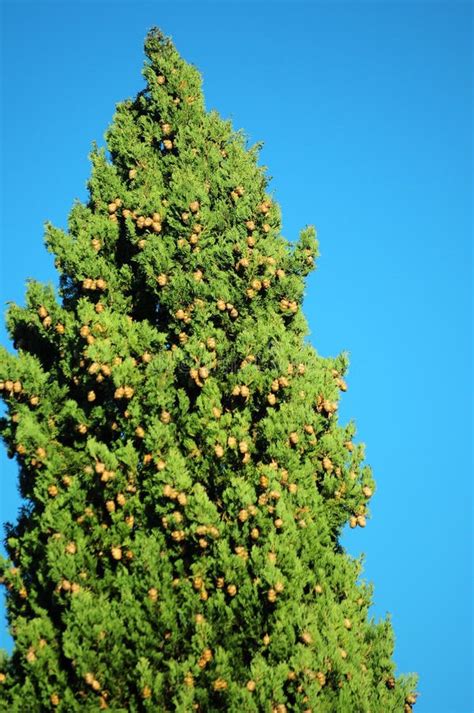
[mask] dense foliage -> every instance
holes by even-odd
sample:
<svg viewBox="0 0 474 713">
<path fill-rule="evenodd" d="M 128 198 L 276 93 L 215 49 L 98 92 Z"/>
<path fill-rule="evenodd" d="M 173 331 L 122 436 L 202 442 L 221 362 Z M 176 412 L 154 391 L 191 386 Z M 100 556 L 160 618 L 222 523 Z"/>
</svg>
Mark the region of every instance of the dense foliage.
<svg viewBox="0 0 474 713">
<path fill-rule="evenodd" d="M 257 162 L 258 147 L 247 148 L 245 137 L 214 112 L 205 112 L 199 72 L 180 58 L 171 41 L 153 29 L 146 38 L 145 90 L 119 105 L 106 137 L 108 151 L 93 149 L 88 204 L 76 203 L 70 213 L 67 232 L 48 224 L 45 236 L 60 275 L 60 292 L 31 280 L 24 307 L 11 305 L 6 322 L 17 353 L 0 352 L 0 390 L 8 409 L 0 427 L 8 452 L 18 460 L 20 492 L 27 503 L 15 524 L 8 524 L 2 572 L 14 649 L 0 660 L 1 709 L 10 713 L 50 711 L 265 711 L 348 712 L 409 711 L 415 701 L 414 679 L 394 676 L 392 625 L 368 619 L 372 589 L 358 581 L 362 566 L 338 544 L 343 526 L 364 527 L 374 484 L 361 444 L 353 443 L 354 425 L 337 423 L 339 391 L 345 391 L 346 357 L 322 358 L 306 340 L 307 326 L 301 308 L 306 274 L 314 268 L 317 246 L 314 228 L 306 227 L 293 245 L 280 236 L 280 210 L 267 191 L 267 177 Z"/>
</svg>

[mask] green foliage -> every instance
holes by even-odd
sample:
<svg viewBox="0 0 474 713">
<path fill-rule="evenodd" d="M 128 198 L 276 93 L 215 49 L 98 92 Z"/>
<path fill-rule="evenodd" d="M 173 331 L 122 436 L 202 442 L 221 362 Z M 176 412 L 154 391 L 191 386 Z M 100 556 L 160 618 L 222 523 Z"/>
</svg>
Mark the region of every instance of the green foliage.
<svg viewBox="0 0 474 713">
<path fill-rule="evenodd" d="M 153 29 L 146 39 L 145 90 L 119 106 L 106 136 L 108 152 L 93 148 L 88 205 L 74 204 L 66 232 L 48 224 L 45 238 L 61 276 L 59 300 L 52 288 L 29 282 L 25 307 L 11 305 L 6 322 L 17 353 L 0 352 L 0 390 L 8 410 L 0 429 L 10 455 L 18 459 L 20 491 L 29 503 L 6 531 L 7 558 L 1 564 L 14 651 L 0 660 L 3 711 L 22 711 L 158 711 L 372 712 L 412 710 L 414 678 L 395 677 L 391 622 L 375 623 L 367 618 L 372 590 L 359 582 L 361 563 L 348 557 L 338 542 L 344 525 L 364 527 L 374 483 L 360 444 L 354 444 L 355 426 L 337 423 L 339 392 L 346 390 L 347 355 L 323 359 L 305 340 L 308 328 L 301 310 L 305 277 L 313 268 L 318 249 L 314 228 L 306 227 L 294 245 L 280 236 L 280 209 L 268 194 L 266 172 L 257 164 L 259 147 L 247 148 L 244 136 L 204 106 L 199 72 L 181 59 L 170 41 Z"/>
</svg>

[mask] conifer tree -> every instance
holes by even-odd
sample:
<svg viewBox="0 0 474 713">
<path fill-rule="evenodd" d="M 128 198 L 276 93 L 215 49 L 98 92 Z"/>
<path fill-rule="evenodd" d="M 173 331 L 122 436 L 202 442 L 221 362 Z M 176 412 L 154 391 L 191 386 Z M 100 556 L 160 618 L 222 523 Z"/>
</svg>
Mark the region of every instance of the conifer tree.
<svg viewBox="0 0 474 713">
<path fill-rule="evenodd" d="M 258 165 L 258 146 L 248 148 L 245 136 L 204 106 L 199 72 L 181 59 L 171 41 L 154 28 L 146 37 L 145 89 L 119 105 L 106 137 L 107 151 L 93 147 L 88 203 L 75 202 L 65 231 L 48 224 L 45 239 L 60 274 L 60 292 L 32 280 L 28 283 L 25 307 L 10 305 L 6 320 L 16 353 L 1 351 L 0 390 L 8 410 L 0 426 L 10 456 L 18 459 L 20 492 L 26 501 L 15 524 L 6 525 L 7 558 L 1 564 L 14 651 L 0 659 L 1 710 L 16 713 L 55 711 L 192 711 L 344 713 L 412 710 L 415 678 L 394 675 L 392 628 L 389 619 L 376 623 L 367 616 L 373 589 L 360 581 L 361 562 L 350 557 L 339 544 L 343 526 L 365 527 L 374 482 L 360 443 L 354 443 L 355 426 L 337 423 L 339 393 L 346 390 L 347 357 L 322 358 L 307 340 L 307 326 L 301 307 L 306 275 L 314 268 L 318 248 L 314 229 L 307 226 L 293 244 L 281 237 L 279 208 L 270 195 L 264 169 Z"/>
</svg>

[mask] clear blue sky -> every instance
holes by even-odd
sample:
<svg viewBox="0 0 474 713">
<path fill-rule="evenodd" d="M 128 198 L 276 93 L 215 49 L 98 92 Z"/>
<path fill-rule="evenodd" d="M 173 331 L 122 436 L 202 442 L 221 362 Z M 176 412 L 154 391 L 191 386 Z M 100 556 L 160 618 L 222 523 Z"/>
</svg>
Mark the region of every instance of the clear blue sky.
<svg viewBox="0 0 474 713">
<path fill-rule="evenodd" d="M 181 54 L 203 72 L 207 104 L 247 131 L 252 141 L 265 140 L 261 161 L 269 167 L 274 193 L 283 208 L 284 236 L 293 239 L 304 224 L 316 223 L 322 251 L 318 269 L 309 279 L 305 306 L 314 345 L 325 356 L 350 351 L 349 391 L 343 397 L 341 415 L 344 421 L 354 416 L 378 485 L 368 528 L 345 534 L 344 544 L 352 554 L 366 553 L 365 577 L 375 583 L 374 617 L 391 611 L 396 635 L 396 661 L 400 672 L 419 671 L 421 695 L 415 713 L 472 713 L 472 523 L 471 376 L 472 6 L 455 1 L 418 3 L 406 1 L 397 3 L 197 2 L 3 3 L 3 127 L 1 244 L 1 302 L 23 300 L 26 277 L 56 282 L 52 261 L 42 245 L 43 222 L 48 219 L 63 226 L 75 196 L 84 199 L 91 141 L 101 141 L 117 102 L 141 89 L 142 45 L 147 29 L 156 24 L 173 37 Z M 15 518 L 18 505 L 15 466 L 1 453 L 1 521 Z M 3 626 L 0 645 L 12 646 Z"/>
</svg>

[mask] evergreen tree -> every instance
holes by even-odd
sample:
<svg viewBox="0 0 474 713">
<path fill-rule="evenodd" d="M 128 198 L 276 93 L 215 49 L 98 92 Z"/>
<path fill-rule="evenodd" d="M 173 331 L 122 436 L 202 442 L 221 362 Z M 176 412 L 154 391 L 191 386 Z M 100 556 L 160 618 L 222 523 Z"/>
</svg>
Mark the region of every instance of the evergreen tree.
<svg viewBox="0 0 474 713">
<path fill-rule="evenodd" d="M 340 712 L 411 711 L 415 678 L 394 676 L 392 624 L 368 619 L 372 588 L 359 581 L 362 566 L 342 549 L 339 540 L 343 526 L 364 527 L 374 484 L 353 424 L 338 424 L 338 392 L 346 390 L 347 357 L 322 358 L 307 341 L 307 324 L 301 310 L 305 276 L 313 269 L 318 247 L 313 227 L 306 227 L 293 245 L 280 236 L 280 211 L 268 193 L 264 169 L 257 164 L 258 146 L 248 148 L 244 136 L 214 112 L 205 112 L 199 72 L 180 58 L 171 41 L 154 28 L 146 38 L 145 90 L 119 105 L 106 137 L 108 151 L 93 148 L 88 204 L 74 203 L 66 231 L 46 225 L 46 242 L 60 274 L 59 300 L 52 287 L 29 281 L 25 307 L 11 305 L 6 322 L 17 353 L 1 352 L 0 389 L 8 410 L 0 426 L 10 456 L 18 459 L 20 492 L 27 502 L 16 523 L 6 525 L 7 558 L 1 562 L 14 650 L 0 659 L 1 710 L 16 713 L 53 711 L 121 711 Z"/>
</svg>

